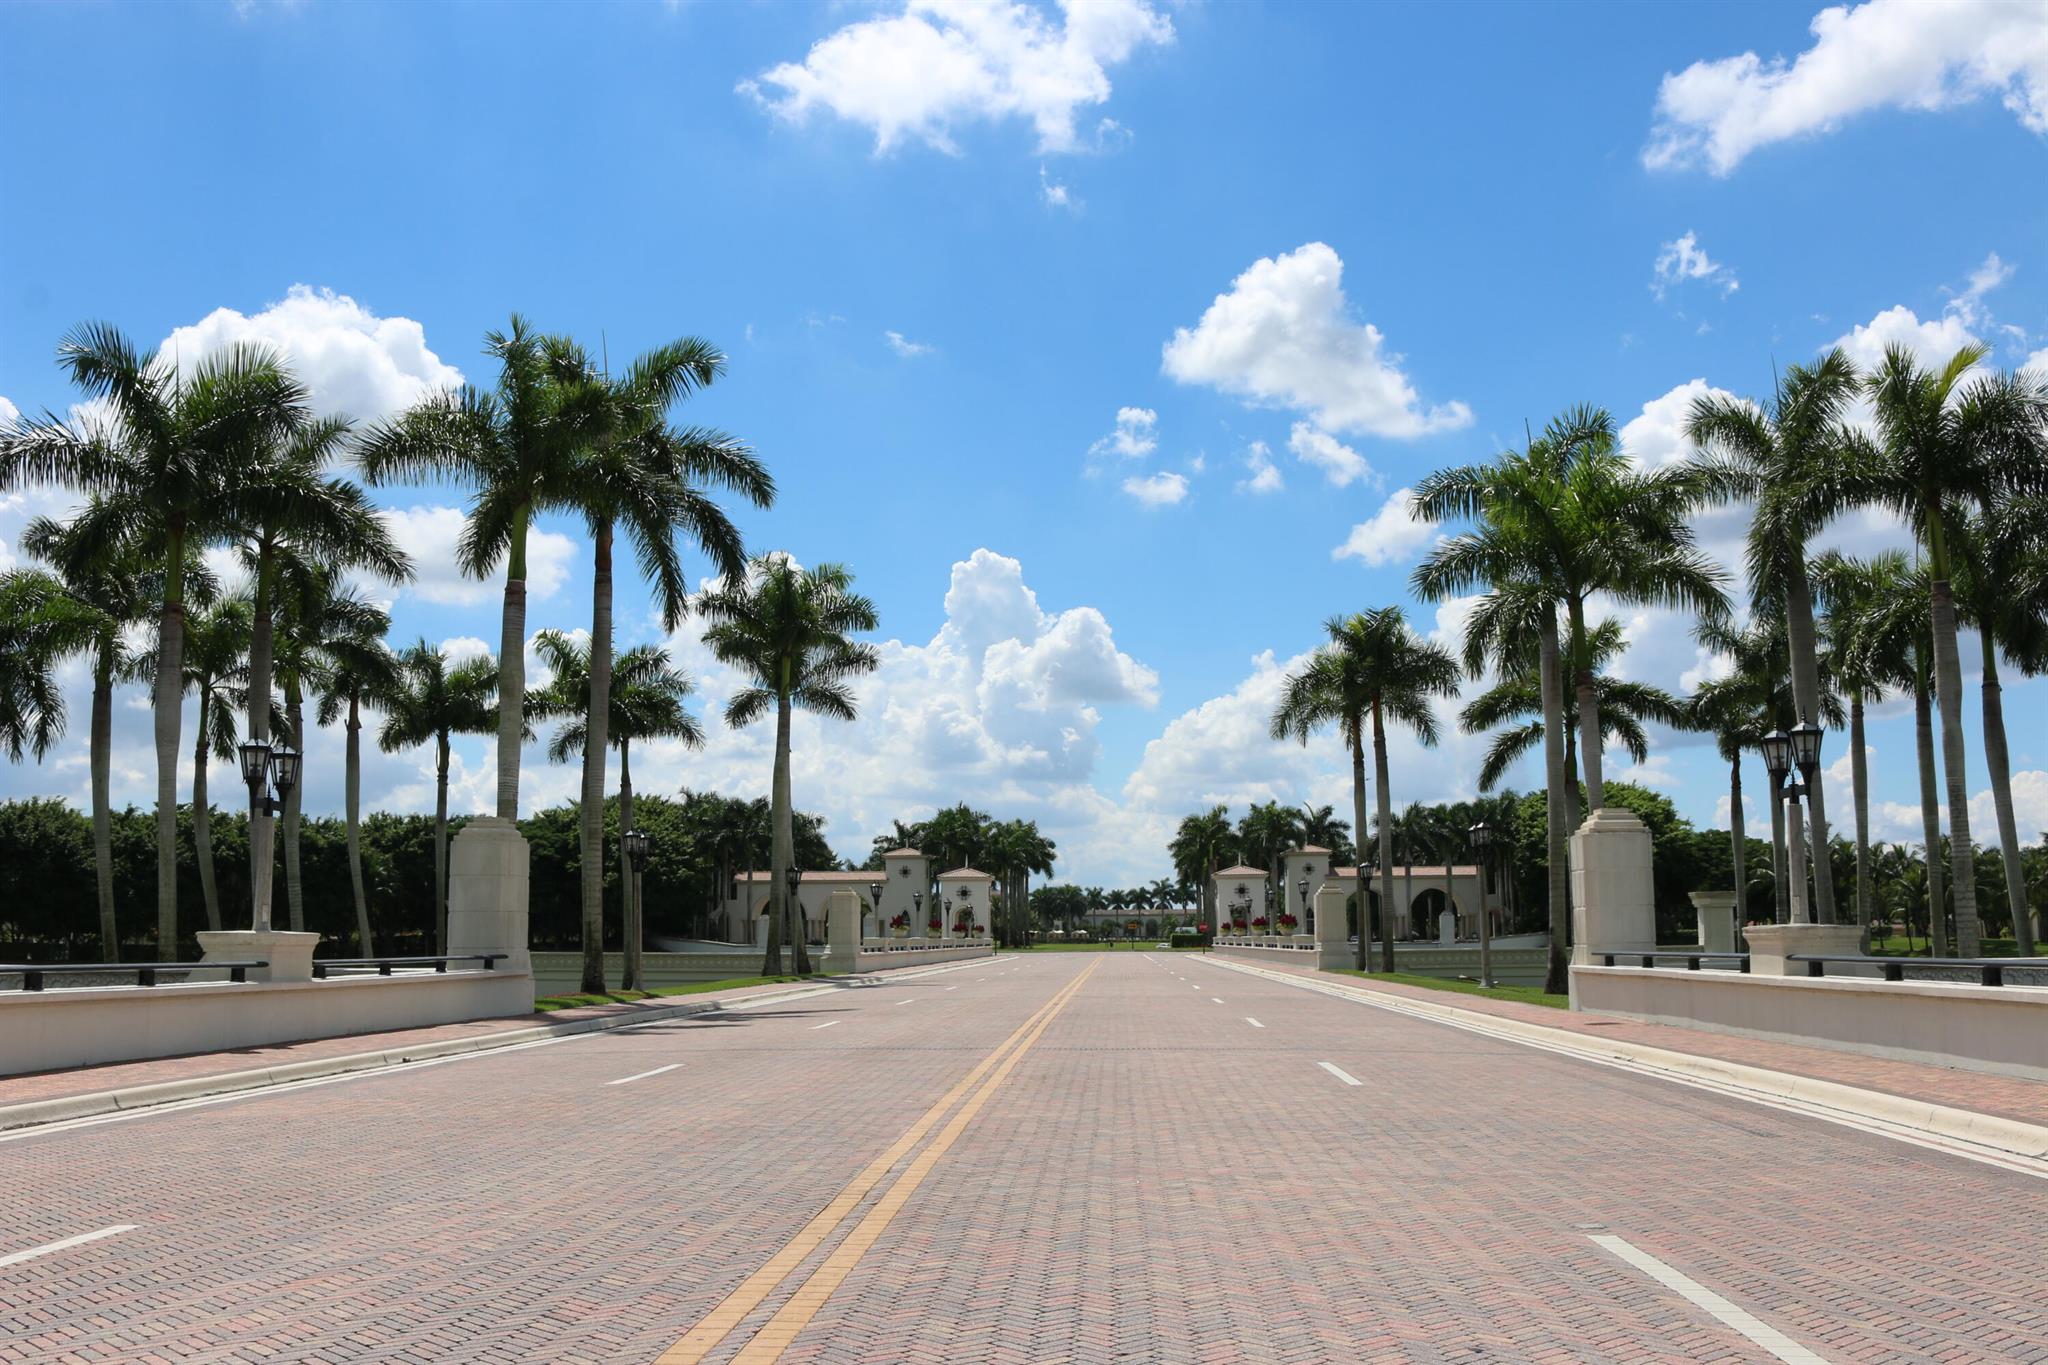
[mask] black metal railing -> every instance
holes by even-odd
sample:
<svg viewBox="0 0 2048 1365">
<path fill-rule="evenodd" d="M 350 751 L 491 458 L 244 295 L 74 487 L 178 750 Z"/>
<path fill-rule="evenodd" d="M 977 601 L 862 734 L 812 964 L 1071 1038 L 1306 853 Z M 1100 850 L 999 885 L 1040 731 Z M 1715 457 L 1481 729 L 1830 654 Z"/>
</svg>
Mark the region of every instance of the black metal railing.
<svg viewBox="0 0 2048 1365">
<path fill-rule="evenodd" d="M 1855 964 L 1866 972 L 1873 967 L 1880 968 L 1884 981 L 1899 982 L 1907 980 L 1907 971 L 1923 969 L 1950 972 L 1975 971 L 1980 985 L 1996 987 L 2006 985 L 2005 972 L 2018 969 L 2033 973 L 2048 973 L 2048 958 L 1943 958 L 1923 957 L 1903 958 L 1850 955 L 1824 955 L 1790 954 L 1786 960 L 1806 964 L 1806 976 L 1813 978 L 1825 977 L 1827 964 Z"/>
<path fill-rule="evenodd" d="M 496 961 L 507 959 L 509 953 L 485 953 L 481 954 L 343 959 L 316 959 L 312 964 L 313 979 L 326 979 L 334 975 L 359 975 L 373 973 L 390 977 L 399 968 L 417 969 L 431 967 L 435 973 L 445 973 L 452 962 L 481 962 L 483 970 L 494 970 Z"/>
<path fill-rule="evenodd" d="M 268 967 L 267 960 L 192 963 L 162 963 L 22 964 L 0 963 L 0 976 L 19 974 L 22 978 L 21 989 L 25 991 L 44 991 L 48 976 L 83 975 L 135 975 L 137 986 L 156 987 L 161 973 L 186 973 L 205 970 L 227 970 L 231 982 L 246 983 L 248 969 Z"/>
<path fill-rule="evenodd" d="M 1644 953 L 1602 953 L 1603 965 L 1609 967 L 1634 965 L 1644 968 L 1656 968 L 1660 960 L 1683 961 L 1686 970 L 1697 971 L 1702 969 L 1702 964 L 1710 962 L 1732 962 L 1737 964 L 1735 970 L 1740 973 L 1749 973 L 1749 955 L 1745 953 L 1696 952 L 1675 951 Z"/>
</svg>

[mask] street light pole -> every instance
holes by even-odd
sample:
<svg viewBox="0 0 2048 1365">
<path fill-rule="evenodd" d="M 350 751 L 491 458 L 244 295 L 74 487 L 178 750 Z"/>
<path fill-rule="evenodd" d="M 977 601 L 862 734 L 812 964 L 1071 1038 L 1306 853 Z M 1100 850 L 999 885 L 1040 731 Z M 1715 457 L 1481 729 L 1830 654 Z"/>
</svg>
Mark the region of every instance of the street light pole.
<svg viewBox="0 0 2048 1365">
<path fill-rule="evenodd" d="M 1761 738 L 1759 745 L 1771 781 L 1772 801 L 1774 884 L 1774 918 L 1777 923 L 1791 923 L 1791 907 L 1789 858 L 1786 838 L 1785 781 L 1791 765 L 1791 738 L 1782 729 L 1775 729 Z"/>
<path fill-rule="evenodd" d="M 250 794 L 250 836 L 255 853 L 254 863 L 260 871 L 252 888 L 252 927 L 257 932 L 271 931 L 270 865 L 273 857 L 274 817 L 282 812 L 286 796 L 299 781 L 300 754 L 288 745 L 273 747 L 264 740 L 251 740 L 240 746 L 241 769 Z M 268 794 L 273 786 L 277 795 Z"/>
<path fill-rule="evenodd" d="M 1805 884 L 1803 873 L 1806 847 L 1803 841 L 1804 821 L 1799 810 L 1799 799 L 1804 798 L 1811 807 L 1817 784 L 1821 749 L 1824 731 L 1810 720 L 1801 720 L 1790 732 L 1793 759 L 1803 778 L 1794 796 L 1793 825 L 1801 833 L 1802 875 L 1796 886 L 1803 891 Z M 1810 920 L 1821 923 L 1835 923 L 1833 908 L 1827 897 L 1819 894 L 1825 873 L 1817 869 L 1814 877 L 1816 893 L 1809 902 L 1815 913 L 1809 915 Z M 1813 823 L 1816 841 L 1812 848 L 1812 856 L 1816 863 L 1829 855 L 1821 840 L 1823 825 L 1816 808 Z"/>
<path fill-rule="evenodd" d="M 622 990 L 643 990 L 642 953 L 644 918 L 642 908 L 642 875 L 649 859 L 651 839 L 645 831 L 633 829 L 621 836 L 626 852 L 626 901 L 622 948 L 623 970 Z"/>
<path fill-rule="evenodd" d="M 1480 941 L 1480 982 L 1482 989 L 1491 989 L 1494 984 L 1491 961 L 1491 937 L 1490 908 L 1487 903 L 1486 877 L 1493 840 L 1493 830 L 1482 820 L 1470 827 L 1469 834 L 1470 843 L 1476 854 L 1478 878 L 1478 913 Z"/>
</svg>

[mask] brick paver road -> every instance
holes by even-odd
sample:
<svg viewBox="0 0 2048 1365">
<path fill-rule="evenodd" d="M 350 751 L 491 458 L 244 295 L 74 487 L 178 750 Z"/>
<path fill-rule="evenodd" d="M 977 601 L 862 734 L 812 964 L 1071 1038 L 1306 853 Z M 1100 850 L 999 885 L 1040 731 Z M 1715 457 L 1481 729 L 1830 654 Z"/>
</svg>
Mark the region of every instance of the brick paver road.
<svg viewBox="0 0 2048 1365">
<path fill-rule="evenodd" d="M 1075 953 L 1016 958 L 789 1002 L 0 1140 L 0 1361 L 1000 1362 L 1589 1361 L 2048 1361 L 2048 1187 L 2040 1179 L 1251 977 L 1190 956 Z"/>
</svg>

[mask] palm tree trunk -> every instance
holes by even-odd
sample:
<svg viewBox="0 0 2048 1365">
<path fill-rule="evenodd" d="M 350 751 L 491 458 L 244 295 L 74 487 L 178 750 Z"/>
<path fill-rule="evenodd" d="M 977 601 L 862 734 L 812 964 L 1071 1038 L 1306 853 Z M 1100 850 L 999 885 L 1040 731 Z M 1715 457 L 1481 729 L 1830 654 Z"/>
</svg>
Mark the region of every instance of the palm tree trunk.
<svg viewBox="0 0 2048 1365">
<path fill-rule="evenodd" d="M 1604 788 L 1602 740 L 1595 675 L 1587 652 L 1583 602 L 1575 596 L 1570 603 L 1571 647 L 1580 734 L 1581 760 L 1584 768 L 1589 812 L 1598 812 L 1604 805 Z"/>
<path fill-rule="evenodd" d="M 526 554 L 530 511 L 523 509 L 515 516 L 509 540 L 507 576 L 503 600 L 500 659 L 496 812 L 497 818 L 517 822 L 521 755 L 524 731 L 525 682 Z"/>
<path fill-rule="evenodd" d="M 2008 748 L 2002 709 L 2002 689 L 1998 674 L 1996 641 L 1990 625 L 1979 625 L 1984 655 L 1981 685 L 1984 741 L 1999 835 L 2001 855 L 2018 957 L 2031 957 L 2034 952 L 2034 938 L 2011 790 Z"/>
<path fill-rule="evenodd" d="M 172 529 L 167 547 L 164 595 L 159 624 L 159 655 L 154 698 L 154 733 L 157 767 L 157 953 L 159 962 L 178 960 L 177 880 L 177 786 L 183 685 L 182 658 L 185 629 L 184 594 L 185 535 L 182 527 Z"/>
<path fill-rule="evenodd" d="M 194 847 L 208 929 L 215 932 L 222 928 L 216 878 L 212 855 L 210 832 L 209 775 L 208 688 L 202 686 L 199 690 L 199 703 L 192 783 L 192 819 Z"/>
<path fill-rule="evenodd" d="M 1731 862 L 1736 905 L 1735 910 L 1735 924 L 1738 934 L 1746 918 L 1746 835 L 1741 770 L 1741 757 L 1739 752 L 1730 761 Z"/>
<path fill-rule="evenodd" d="M 790 865 L 792 834 L 788 815 L 789 791 L 788 757 L 790 737 L 790 702 L 784 697 L 778 701 L 777 722 L 771 792 L 771 843 L 769 896 L 770 919 L 761 975 L 770 977 L 782 975 L 782 938 L 791 920 L 786 882 L 787 870 Z"/>
<path fill-rule="evenodd" d="M 603 903 L 604 899 L 604 799 L 608 742 L 609 697 L 612 667 L 612 524 L 606 520 L 595 528 L 592 629 L 589 651 L 588 688 L 579 819 L 582 851 L 580 879 L 582 958 L 582 991 L 603 994 L 605 987 Z M 621 831 L 627 828 L 621 811 Z"/>
<path fill-rule="evenodd" d="M 435 903 L 435 954 L 446 954 L 448 950 L 448 784 L 450 761 L 450 743 L 448 733 L 444 730 L 437 734 L 436 799 L 434 847 Z"/>
<path fill-rule="evenodd" d="M 1383 884 L 1387 893 L 1387 899 L 1391 899 L 1392 838 L 1387 755 L 1382 713 L 1376 698 L 1372 711 L 1373 740 L 1378 813 L 1380 823 L 1379 850 Z M 1383 904 L 1381 917 L 1382 935 L 1382 971 L 1392 973 L 1395 969 L 1393 930 L 1393 917 Z"/>
<path fill-rule="evenodd" d="M 345 817 L 347 852 L 355 913 L 359 956 L 370 957 L 375 953 L 369 919 L 361 856 L 360 823 L 360 734 L 359 698 L 351 692 L 345 730 Z"/>
<path fill-rule="evenodd" d="M 299 681 L 294 676 L 286 687 L 286 716 L 292 742 L 301 754 L 300 778 L 285 795 L 282 827 L 289 919 L 292 932 L 304 932 L 305 926 L 299 840 L 305 774 L 302 702 Z"/>
<path fill-rule="evenodd" d="M 1571 784 L 1565 762 L 1566 731 L 1563 707 L 1561 666 L 1555 605 L 1546 605 L 1539 641 L 1539 680 L 1543 708 L 1547 795 L 1546 822 L 1549 942 L 1545 992 L 1562 995 L 1569 990 L 1569 871 L 1567 859 L 1568 801 L 1575 801 L 1575 784 Z"/>
<path fill-rule="evenodd" d="M 103 961 L 119 962 L 120 952 L 115 910 L 111 834 L 110 777 L 112 690 L 112 659 L 103 651 L 95 671 L 91 718 L 90 761 L 93 836 L 99 928 Z"/>
<path fill-rule="evenodd" d="M 1916 737 L 1929 913 L 1929 939 L 1932 956 L 1940 957 L 1949 954 L 1939 827 L 1939 810 L 1927 659 L 1920 644 L 1915 645 L 1915 697 Z"/>
<path fill-rule="evenodd" d="M 1816 632 L 1810 590 L 1803 553 L 1796 552 L 1787 577 L 1787 617 L 1791 681 L 1799 719 L 1820 724 Z M 1810 818 L 1815 923 L 1837 923 L 1829 837 L 1822 777 L 1818 769 L 1806 780 L 1807 813 Z"/>
<path fill-rule="evenodd" d="M 619 828 L 621 837 L 622 929 L 622 990 L 643 990 L 642 959 L 643 932 L 637 875 L 623 849 L 623 836 L 634 827 L 633 789 L 630 773 L 630 739 L 620 743 L 621 760 L 619 806 Z"/>
<path fill-rule="evenodd" d="M 1370 882 L 1365 869 L 1364 842 L 1361 836 L 1354 853 L 1355 889 L 1357 932 L 1357 969 L 1362 972 L 1370 970 L 1370 952 L 1373 934 L 1372 927 Z M 1366 783 L 1363 750 L 1358 725 L 1347 723 L 1346 728 L 1350 740 L 1354 815 L 1355 827 L 1362 834 L 1368 827 L 1366 823 Z"/>
<path fill-rule="evenodd" d="M 1977 912 L 1974 878 L 1975 859 L 1969 819 L 1965 753 L 1961 711 L 1962 691 L 1955 605 L 1938 511 L 1930 520 L 1933 640 L 1936 671 L 1936 695 L 1941 721 L 1941 747 L 1949 817 L 1952 894 L 1956 919 L 1956 948 L 1961 957 L 1975 957 L 1981 952 L 1981 926 Z"/>
<path fill-rule="evenodd" d="M 1870 946 L 1874 894 L 1869 835 L 1869 789 L 1865 735 L 1865 702 L 1861 692 L 1852 693 L 1850 707 L 1850 729 L 1852 785 L 1856 846 L 1856 866 L 1855 911 L 1861 934 L 1859 951 L 1868 953 Z"/>
</svg>

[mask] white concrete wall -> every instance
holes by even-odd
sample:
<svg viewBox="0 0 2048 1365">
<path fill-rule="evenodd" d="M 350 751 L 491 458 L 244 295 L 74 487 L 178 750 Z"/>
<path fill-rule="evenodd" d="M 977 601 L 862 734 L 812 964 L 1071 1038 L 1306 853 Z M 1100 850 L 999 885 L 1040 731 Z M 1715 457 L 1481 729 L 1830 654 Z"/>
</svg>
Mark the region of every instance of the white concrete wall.
<svg viewBox="0 0 2048 1365">
<path fill-rule="evenodd" d="M 0 1075 L 198 1053 L 532 1013 L 534 980 L 524 972 L 453 971 L 411 975 L 353 977 L 319 981 L 234 984 L 218 983 L 56 989 L 0 995 Z"/>
<path fill-rule="evenodd" d="M 1967 984 L 1745 975 L 1733 972 L 1574 965 L 1571 970 L 1576 1007 L 1591 1012 L 1923 1063 L 2048 1080 L 2048 988 L 2021 986 L 1986 987 Z"/>
</svg>

